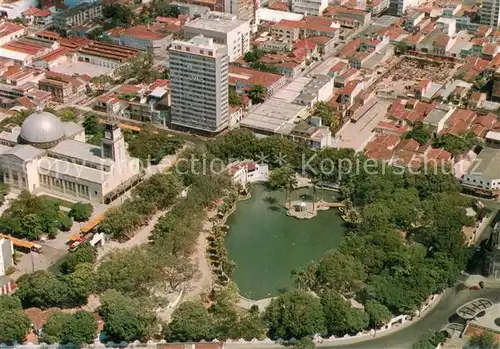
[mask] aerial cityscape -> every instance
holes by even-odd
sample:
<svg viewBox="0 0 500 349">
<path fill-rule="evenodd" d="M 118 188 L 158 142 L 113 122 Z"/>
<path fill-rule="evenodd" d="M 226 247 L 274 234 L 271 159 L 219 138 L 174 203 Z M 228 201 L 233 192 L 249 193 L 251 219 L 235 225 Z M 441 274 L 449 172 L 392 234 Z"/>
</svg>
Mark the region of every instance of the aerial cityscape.
<svg viewBox="0 0 500 349">
<path fill-rule="evenodd" d="M 500 0 L 1 0 L 0 5 L 0 348 L 55 348 L 262 349 L 296 348 L 500 349 Z"/>
</svg>

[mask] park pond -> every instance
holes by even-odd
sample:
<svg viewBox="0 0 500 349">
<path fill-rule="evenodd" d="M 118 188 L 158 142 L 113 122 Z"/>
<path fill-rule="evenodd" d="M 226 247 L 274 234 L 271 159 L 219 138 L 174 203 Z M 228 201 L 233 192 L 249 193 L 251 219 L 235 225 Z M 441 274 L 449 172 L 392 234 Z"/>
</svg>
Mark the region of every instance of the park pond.
<svg viewBox="0 0 500 349">
<path fill-rule="evenodd" d="M 228 217 L 229 232 L 226 238 L 226 245 L 230 259 L 236 263 L 237 267 L 232 277 L 239 288 L 241 295 L 254 300 L 275 296 L 288 289 L 294 287 L 290 272 L 295 268 L 306 267 L 311 261 L 318 261 L 327 250 L 337 247 L 347 231 L 337 208 L 318 212 L 317 216 L 308 220 L 300 220 L 287 216 L 285 209 L 282 205 L 285 200 L 285 191 L 268 191 L 264 184 L 256 184 L 252 187 L 250 199 L 238 202 L 234 213 Z M 335 201 L 336 193 L 331 191 L 322 191 L 318 189 L 316 195 L 320 200 L 322 195 L 325 201 Z M 292 192 L 292 200 L 296 200 L 305 195 L 311 197 L 312 189 L 300 189 Z M 275 203 L 270 203 L 269 197 L 277 198 Z"/>
</svg>

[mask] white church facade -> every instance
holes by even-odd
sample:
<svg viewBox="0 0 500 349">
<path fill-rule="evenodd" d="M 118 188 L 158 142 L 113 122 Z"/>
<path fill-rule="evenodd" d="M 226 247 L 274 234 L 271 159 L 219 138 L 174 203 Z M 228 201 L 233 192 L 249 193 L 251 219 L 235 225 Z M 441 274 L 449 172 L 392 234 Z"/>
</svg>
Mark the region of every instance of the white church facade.
<svg viewBox="0 0 500 349">
<path fill-rule="evenodd" d="M 42 190 L 48 192 L 60 193 L 75 200 L 83 199 L 94 202 L 107 203 L 121 194 L 124 190 L 139 180 L 142 175 L 139 159 L 130 157 L 126 149 L 124 139 L 118 124 L 111 122 L 105 122 L 105 133 L 100 146 L 96 146 L 85 142 L 85 133 L 83 127 L 73 122 L 61 122 L 59 118 L 50 113 L 38 110 L 25 120 L 22 126 L 12 125 L 7 125 L 0 134 L 0 172 L 5 183 L 14 188 L 27 190 L 32 193 Z"/>
</svg>

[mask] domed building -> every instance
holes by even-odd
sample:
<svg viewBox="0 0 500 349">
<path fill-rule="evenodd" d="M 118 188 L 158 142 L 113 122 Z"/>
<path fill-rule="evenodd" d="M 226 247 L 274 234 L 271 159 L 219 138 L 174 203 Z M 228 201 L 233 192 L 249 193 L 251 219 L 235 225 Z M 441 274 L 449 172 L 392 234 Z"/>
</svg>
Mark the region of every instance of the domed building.
<svg viewBox="0 0 500 349">
<path fill-rule="evenodd" d="M 44 192 L 58 194 L 78 200 L 82 199 L 95 202 L 106 203 L 117 197 L 126 189 L 140 178 L 141 172 L 138 159 L 130 157 L 125 147 L 124 138 L 117 123 L 105 123 L 105 134 L 99 147 L 85 142 L 85 133 L 83 127 L 73 122 L 62 122 L 56 115 L 38 110 L 26 118 L 22 126 L 12 125 L 7 125 L 0 134 L 0 169 L 4 182 L 14 188 L 25 189 L 31 192 Z"/>
</svg>

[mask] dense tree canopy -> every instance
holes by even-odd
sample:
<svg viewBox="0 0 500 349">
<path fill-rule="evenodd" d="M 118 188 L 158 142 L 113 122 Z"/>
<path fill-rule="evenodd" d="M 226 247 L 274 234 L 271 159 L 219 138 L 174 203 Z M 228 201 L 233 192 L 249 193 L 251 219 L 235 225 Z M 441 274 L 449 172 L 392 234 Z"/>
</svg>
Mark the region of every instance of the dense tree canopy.
<svg viewBox="0 0 500 349">
<path fill-rule="evenodd" d="M 24 308 L 34 307 L 47 308 L 58 306 L 67 302 L 67 298 L 68 292 L 66 284 L 55 276 L 55 275 L 47 271 L 37 271 L 31 274 L 26 274 L 17 280 L 18 287 L 16 294 L 21 301 Z"/>
<path fill-rule="evenodd" d="M 270 304 L 266 309 L 264 318 L 268 325 L 269 330 L 268 335 L 274 339 L 280 338 L 284 339 L 301 338 L 323 332 L 325 328 L 323 309 L 319 299 L 303 291 L 292 291 L 284 294 L 272 300 Z"/>
<path fill-rule="evenodd" d="M 11 201 L 9 206 L 4 212 L 0 218 L 0 227 L 3 231 L 7 231 L 13 235 L 30 240 L 37 240 L 44 233 L 54 237 L 57 233 L 61 218 L 64 219 L 65 215 L 60 215 L 58 202 L 53 200 L 31 194 L 24 190 L 16 199 Z"/>
<path fill-rule="evenodd" d="M 200 302 L 187 301 L 181 304 L 172 314 L 172 321 L 169 323 L 166 336 L 168 341 L 178 341 L 182 342 L 191 341 L 210 340 L 215 338 L 215 331 L 212 317 Z"/>
<path fill-rule="evenodd" d="M 326 254 L 318 264 L 316 269 L 317 281 L 316 287 L 319 292 L 326 289 L 331 290 L 335 290 L 346 295 L 352 294 L 360 290 L 366 277 L 366 275 L 363 264 L 350 255 L 345 255 L 341 252 L 337 250 L 333 250 L 326 253 Z"/>
<path fill-rule="evenodd" d="M 0 343 L 23 343 L 24 340 L 31 327 L 31 322 L 27 316 L 21 308 L 21 300 L 16 296 L 10 296 L 2 295 L 0 298 Z"/>
<path fill-rule="evenodd" d="M 51 344 L 56 343 L 64 344 L 69 343 L 79 346 L 89 343 L 92 343 L 97 334 L 97 322 L 91 313 L 83 311 L 78 311 L 73 314 L 61 313 L 55 313 L 49 318 L 43 328 L 41 339 L 43 342 Z"/>
<path fill-rule="evenodd" d="M 128 145 L 128 150 L 133 157 L 137 157 L 143 161 L 143 166 L 147 166 L 150 162 L 156 165 L 164 156 L 173 154 L 183 147 L 184 142 L 183 138 L 179 136 L 173 136 L 162 130 L 155 130 L 152 126 L 144 125 L 139 133 L 135 134 L 127 133 L 125 135 L 125 139 Z"/>
<path fill-rule="evenodd" d="M 105 333 L 113 339 L 129 341 L 138 340 L 144 340 L 149 338 L 158 331 L 158 320 L 154 312 L 152 299 L 139 297 L 130 298 L 115 290 L 111 289 L 103 293 L 100 298 L 101 303 L 100 312 L 104 319 L 105 325 Z"/>
<path fill-rule="evenodd" d="M 473 132 L 469 131 L 457 136 L 449 133 L 438 135 L 433 142 L 433 147 L 438 148 L 442 148 L 451 153 L 455 156 L 466 152 L 473 149 L 477 146 L 482 144 L 482 142 Z"/>
<path fill-rule="evenodd" d="M 141 246 L 125 250 L 115 250 L 105 255 L 98 267 L 97 271 L 98 277 L 98 289 L 102 291 L 109 289 L 114 289 L 127 295 L 134 296 L 144 296 L 149 295 L 152 287 L 157 284 L 162 276 L 162 273 L 159 267 L 159 260 L 156 255 L 150 254 L 147 248 Z M 129 262 L 134 260 L 134 264 Z"/>
<path fill-rule="evenodd" d="M 112 27 L 118 27 L 116 26 L 127 27 L 133 23 L 135 15 L 130 7 L 117 3 L 114 3 L 103 6 L 102 12 L 104 17 L 110 20 Z"/>
<path fill-rule="evenodd" d="M 89 263 L 93 264 L 97 256 L 97 251 L 95 247 L 91 245 L 87 242 L 82 243 L 84 244 L 79 245 L 77 250 L 71 253 L 66 256 L 61 264 L 61 271 L 65 274 L 70 274 L 75 271 L 76 267 L 80 264 L 85 263 Z"/>
<path fill-rule="evenodd" d="M 93 210 L 93 206 L 89 203 L 85 203 L 80 202 L 73 204 L 70 210 L 69 215 L 71 217 L 76 221 L 79 222 L 83 222 L 87 220 L 91 217 Z"/>
</svg>

